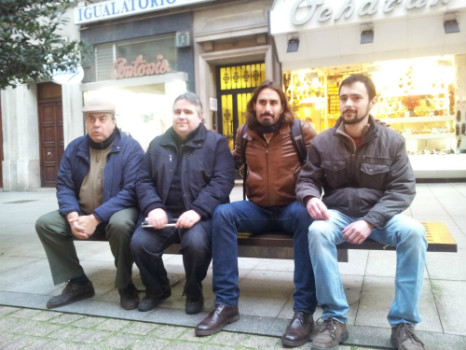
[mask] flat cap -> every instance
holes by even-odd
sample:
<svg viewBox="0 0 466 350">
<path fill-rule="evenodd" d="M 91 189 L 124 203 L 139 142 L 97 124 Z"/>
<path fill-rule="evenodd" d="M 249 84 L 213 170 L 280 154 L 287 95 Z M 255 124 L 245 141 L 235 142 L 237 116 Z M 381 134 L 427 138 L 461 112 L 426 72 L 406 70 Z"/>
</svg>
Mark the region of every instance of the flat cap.
<svg viewBox="0 0 466 350">
<path fill-rule="evenodd" d="M 92 99 L 85 103 L 82 110 L 83 113 L 91 113 L 95 112 L 110 113 L 115 114 L 115 104 L 110 100 L 106 98 L 101 97 L 97 97 Z"/>
</svg>

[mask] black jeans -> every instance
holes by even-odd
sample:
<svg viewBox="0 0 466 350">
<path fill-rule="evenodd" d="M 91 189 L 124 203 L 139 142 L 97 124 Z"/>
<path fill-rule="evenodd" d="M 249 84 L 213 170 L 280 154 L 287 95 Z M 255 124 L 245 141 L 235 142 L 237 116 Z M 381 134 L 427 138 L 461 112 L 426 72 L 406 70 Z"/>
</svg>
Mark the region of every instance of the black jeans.
<svg viewBox="0 0 466 350">
<path fill-rule="evenodd" d="M 211 259 L 210 220 L 204 220 L 199 222 L 189 229 L 178 229 L 171 227 L 160 230 L 138 227 L 133 235 L 130 245 L 134 260 L 139 268 L 143 284 L 145 285 L 148 293 L 160 296 L 169 286 L 169 282 L 166 270 L 163 263 L 162 257 L 164 250 L 174 243 L 180 243 L 180 251 L 183 256 L 183 262 L 186 275 L 186 281 L 183 294 L 192 297 L 200 297 L 202 294 L 202 282 L 206 275 Z"/>
</svg>

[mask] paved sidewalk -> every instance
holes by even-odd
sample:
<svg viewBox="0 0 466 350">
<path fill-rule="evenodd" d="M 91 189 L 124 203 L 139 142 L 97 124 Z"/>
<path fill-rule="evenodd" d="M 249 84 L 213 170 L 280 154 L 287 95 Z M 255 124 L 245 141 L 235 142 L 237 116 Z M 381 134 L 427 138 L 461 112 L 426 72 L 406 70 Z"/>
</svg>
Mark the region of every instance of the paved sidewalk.
<svg viewBox="0 0 466 350">
<path fill-rule="evenodd" d="M 291 260 L 240 259 L 240 321 L 226 327 L 224 331 L 210 337 L 196 339 L 193 329 L 213 305 L 214 296 L 211 290 L 211 271 L 204 282 L 206 304 L 205 313 L 190 316 L 185 314 L 182 290 L 184 275 L 181 256 L 167 254 L 164 258 L 173 287 L 173 295 L 157 309 L 147 313 L 123 310 L 118 306 L 119 296 L 113 285 L 115 271 L 109 247 L 105 242 L 77 242 L 77 249 L 83 266 L 96 288 L 96 297 L 51 311 L 45 310 L 45 303 L 52 296 L 61 292 L 63 285 L 53 286 L 45 253 L 34 229 L 35 220 L 42 214 L 57 208 L 54 190 L 43 189 L 33 192 L 0 192 L 0 306 L 0 349 L 234 349 L 260 349 L 281 348 L 280 337 L 292 315 L 293 265 Z M 428 349 L 466 349 L 466 243 L 466 183 L 446 183 L 442 184 L 419 184 L 416 200 L 406 213 L 424 221 L 444 221 L 458 243 L 459 253 L 428 253 L 420 310 L 423 321 L 416 329 Z M 349 251 L 349 263 L 340 263 L 340 270 L 350 305 L 349 321 L 350 339 L 339 349 L 346 350 L 353 349 L 390 348 L 389 338 L 390 330 L 386 318 L 394 293 L 395 253 L 386 251 Z M 136 266 L 134 267 L 135 283 L 139 289 L 143 289 Z M 241 199 L 241 188 L 235 188 L 232 200 Z M 301 349 L 309 349 L 311 343 L 307 343 Z M 315 319 L 321 314 L 318 310 Z"/>
</svg>

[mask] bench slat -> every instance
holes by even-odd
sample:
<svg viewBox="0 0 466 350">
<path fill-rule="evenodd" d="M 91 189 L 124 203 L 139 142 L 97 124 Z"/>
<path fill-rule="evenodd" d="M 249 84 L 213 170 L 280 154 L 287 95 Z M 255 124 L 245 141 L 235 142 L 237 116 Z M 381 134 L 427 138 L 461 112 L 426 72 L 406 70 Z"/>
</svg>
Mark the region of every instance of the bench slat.
<svg viewBox="0 0 466 350">
<path fill-rule="evenodd" d="M 439 252 L 457 252 L 457 244 L 446 226 L 443 222 L 422 222 L 426 230 L 426 237 L 428 244 L 428 251 Z M 257 235 L 252 235 L 249 233 L 238 233 L 238 244 L 248 246 L 281 247 L 293 247 L 293 241 L 292 236 L 281 233 L 268 233 Z M 380 250 L 395 250 L 395 247 L 381 244 L 370 239 L 368 239 L 360 245 L 356 245 L 347 243 L 343 243 L 337 247 L 339 249 L 357 249 Z"/>
<path fill-rule="evenodd" d="M 293 239 L 291 235 L 287 235 L 280 232 L 275 233 L 271 232 L 258 235 L 253 235 L 249 233 L 238 233 L 238 251 L 240 257 L 270 258 L 275 259 L 293 259 Z M 428 251 L 435 252 L 457 252 L 457 244 L 446 226 L 443 222 L 422 222 L 426 230 L 426 237 L 428 244 Z M 359 245 L 344 243 L 338 246 L 338 260 L 344 262 L 348 262 L 348 249 L 355 249 L 382 250 L 394 250 L 394 247 L 381 244 L 368 238 L 363 244 Z M 179 254 L 179 244 L 173 244 L 164 252 L 168 254 Z M 90 240 L 105 241 L 105 237 L 97 237 L 91 236 Z"/>
</svg>

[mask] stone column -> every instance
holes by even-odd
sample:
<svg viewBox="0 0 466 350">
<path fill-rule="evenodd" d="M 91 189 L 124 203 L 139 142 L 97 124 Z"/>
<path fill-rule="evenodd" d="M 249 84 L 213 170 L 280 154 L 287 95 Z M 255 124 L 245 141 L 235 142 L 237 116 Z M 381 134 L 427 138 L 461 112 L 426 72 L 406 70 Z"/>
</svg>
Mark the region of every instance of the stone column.
<svg viewBox="0 0 466 350">
<path fill-rule="evenodd" d="M 4 158 L 2 165 L 3 171 L 3 187 L 5 191 L 24 191 L 36 189 L 40 187 L 40 166 L 37 99 L 36 86 L 31 86 L 21 85 L 14 89 L 10 88 L 1 91 L 3 124 Z"/>
</svg>

